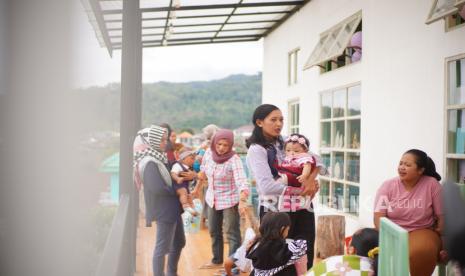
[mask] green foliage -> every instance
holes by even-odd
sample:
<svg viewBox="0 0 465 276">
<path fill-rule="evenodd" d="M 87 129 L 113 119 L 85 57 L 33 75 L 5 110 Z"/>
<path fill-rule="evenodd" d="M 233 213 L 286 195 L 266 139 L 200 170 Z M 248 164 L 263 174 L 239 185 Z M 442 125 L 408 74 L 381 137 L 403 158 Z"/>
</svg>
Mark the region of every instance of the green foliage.
<svg viewBox="0 0 465 276">
<path fill-rule="evenodd" d="M 167 122 L 176 130 L 191 129 L 197 132 L 206 125 L 213 123 L 225 128 L 236 128 L 245 124 L 249 124 L 254 108 L 261 103 L 261 87 L 262 77 L 260 73 L 256 75 L 233 75 L 223 79 L 208 81 L 199 81 L 183 83 L 174 83 L 162 82 L 143 84 L 143 125 L 157 124 Z M 80 90 L 77 94 L 77 101 L 91 111 L 83 112 L 82 116 L 91 122 L 89 126 L 90 130 L 119 130 L 120 102 L 120 86 L 116 84 L 111 84 L 104 87 L 92 87 Z"/>
</svg>

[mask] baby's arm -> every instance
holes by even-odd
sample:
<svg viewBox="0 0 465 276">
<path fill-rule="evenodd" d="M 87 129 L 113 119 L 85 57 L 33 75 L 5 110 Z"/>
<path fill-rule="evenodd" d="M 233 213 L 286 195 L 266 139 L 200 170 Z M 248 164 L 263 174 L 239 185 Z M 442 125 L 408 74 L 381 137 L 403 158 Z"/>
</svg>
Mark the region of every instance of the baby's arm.
<svg viewBox="0 0 465 276">
<path fill-rule="evenodd" d="M 316 179 L 316 177 L 318 173 L 318 169 L 310 163 L 306 163 L 305 165 L 304 163 L 302 174 L 296 178 L 300 183 L 302 183 L 307 179 Z"/>
<path fill-rule="evenodd" d="M 302 173 L 300 177 L 304 179 L 306 179 L 310 176 L 312 169 L 312 167 L 310 163 L 305 163 L 303 167 L 303 169 Z"/>
<path fill-rule="evenodd" d="M 183 183 L 184 180 L 182 176 L 181 178 L 176 172 L 173 171 L 169 174 L 171 174 L 171 176 L 176 183 L 179 184 Z"/>
</svg>

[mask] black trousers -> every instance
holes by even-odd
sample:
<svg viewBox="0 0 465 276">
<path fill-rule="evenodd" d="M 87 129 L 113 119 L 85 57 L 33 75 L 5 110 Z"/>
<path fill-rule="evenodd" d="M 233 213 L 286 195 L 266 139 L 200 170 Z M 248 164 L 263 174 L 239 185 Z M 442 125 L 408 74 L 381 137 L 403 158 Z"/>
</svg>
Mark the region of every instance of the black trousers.
<svg viewBox="0 0 465 276">
<path fill-rule="evenodd" d="M 315 218 L 314 213 L 306 210 L 300 210 L 295 212 L 287 212 L 291 220 L 291 224 L 288 238 L 293 239 L 302 239 L 307 241 L 307 256 L 308 260 L 307 265 L 307 269 L 310 269 L 313 265 L 314 252 L 315 232 Z M 260 215 L 260 220 L 266 214 L 264 206 L 260 206 L 259 217 Z M 311 205 L 311 206 L 313 210 L 313 205 Z"/>
</svg>

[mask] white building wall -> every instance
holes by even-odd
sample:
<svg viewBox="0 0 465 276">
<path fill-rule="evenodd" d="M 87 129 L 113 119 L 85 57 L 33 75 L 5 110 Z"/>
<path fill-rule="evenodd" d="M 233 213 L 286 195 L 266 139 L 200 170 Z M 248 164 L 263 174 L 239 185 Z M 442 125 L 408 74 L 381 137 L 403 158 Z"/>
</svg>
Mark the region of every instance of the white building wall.
<svg viewBox="0 0 465 276">
<path fill-rule="evenodd" d="M 312 150 L 318 151 L 320 135 L 319 118 L 319 92 L 358 82 L 362 85 L 361 103 L 362 115 L 361 130 L 360 217 L 346 216 L 346 235 L 350 235 L 359 227 L 372 225 L 372 212 L 373 198 L 377 189 L 384 180 L 396 176 L 397 163 L 403 152 L 411 148 L 418 148 L 427 152 L 435 162 L 439 173 L 444 176 L 444 113 L 445 77 L 445 58 L 465 53 L 465 26 L 446 33 L 443 20 L 428 25 L 424 23 L 433 1 L 415 0 L 408 1 L 394 0 L 313 0 L 277 29 L 265 38 L 264 43 L 263 102 L 277 105 L 282 110 L 287 122 L 287 104 L 290 99 L 300 99 L 300 128 L 302 133 L 309 137 Z M 362 9 L 363 23 L 363 54 L 362 61 L 321 75 L 316 67 L 302 71 L 303 66 L 317 42 L 321 33 Z M 287 60 L 288 52 L 300 46 L 298 66 L 298 84 L 291 86 L 287 84 Z M 284 133 L 288 132 L 285 126 Z"/>
</svg>

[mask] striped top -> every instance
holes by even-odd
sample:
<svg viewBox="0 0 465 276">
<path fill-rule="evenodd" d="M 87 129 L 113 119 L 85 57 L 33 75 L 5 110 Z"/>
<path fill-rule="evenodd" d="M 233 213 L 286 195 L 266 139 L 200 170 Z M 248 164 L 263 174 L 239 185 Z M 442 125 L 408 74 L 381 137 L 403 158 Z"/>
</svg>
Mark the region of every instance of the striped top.
<svg viewBox="0 0 465 276">
<path fill-rule="evenodd" d="M 221 164 L 216 163 L 212 158 L 212 154 L 209 148 L 205 153 L 205 154 L 202 160 L 201 171 L 204 172 L 208 179 L 208 188 L 206 193 L 205 200 L 210 207 L 217 210 L 221 210 L 235 206 L 239 201 L 239 193 L 244 190 L 248 193 L 249 191 L 249 184 L 240 158 L 237 154 L 235 155 L 225 162 Z"/>
</svg>

